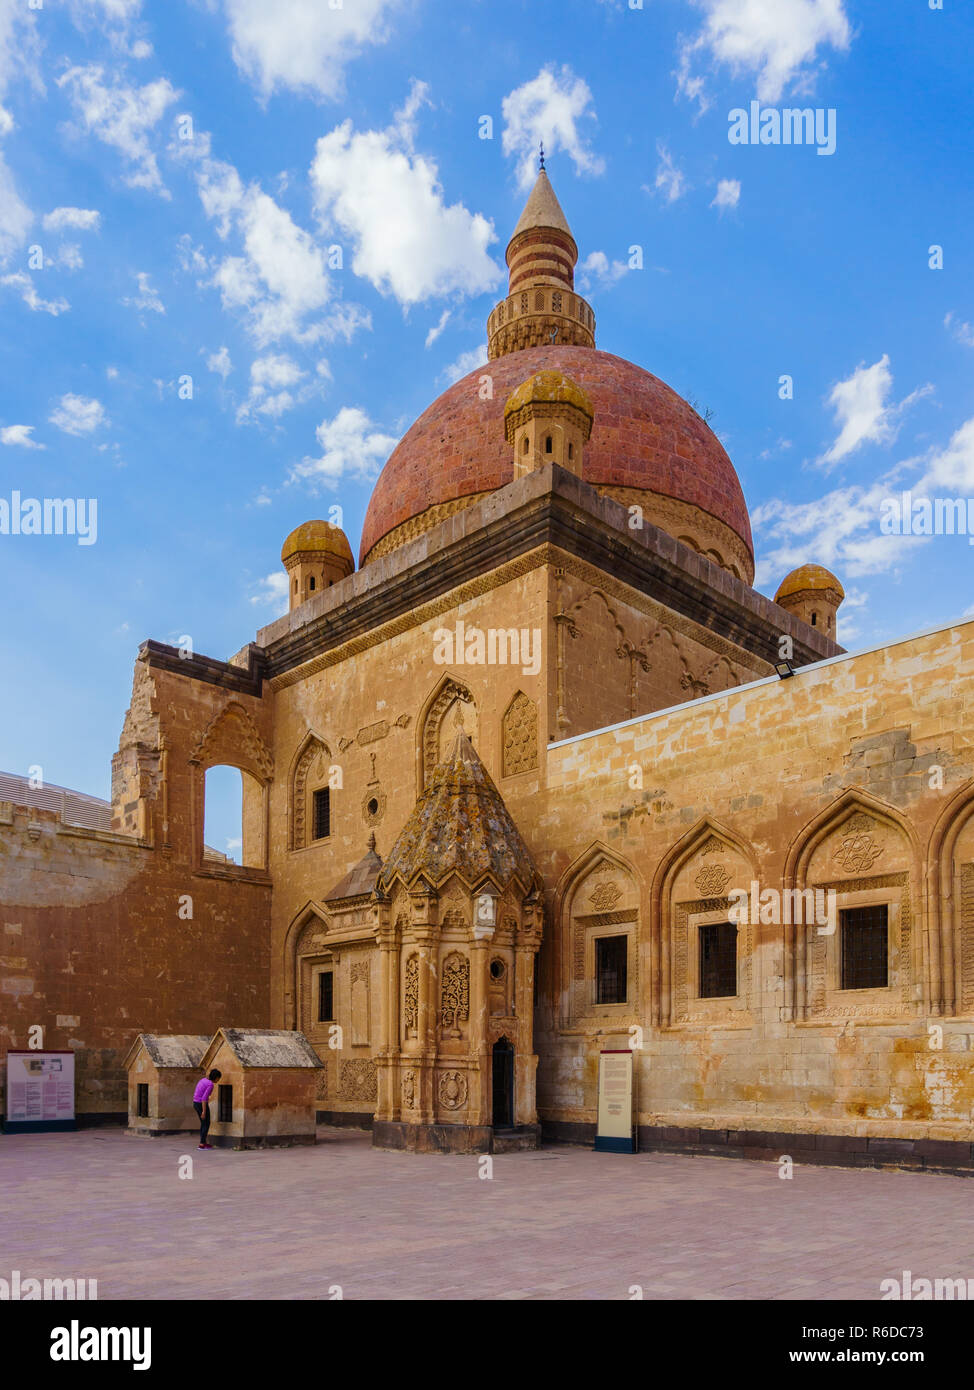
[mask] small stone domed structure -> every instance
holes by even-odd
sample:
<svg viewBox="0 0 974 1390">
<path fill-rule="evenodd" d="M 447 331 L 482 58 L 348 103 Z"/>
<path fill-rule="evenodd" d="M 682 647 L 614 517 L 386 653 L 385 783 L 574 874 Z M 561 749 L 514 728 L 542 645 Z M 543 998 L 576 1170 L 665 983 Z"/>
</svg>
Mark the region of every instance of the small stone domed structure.
<svg viewBox="0 0 974 1390">
<path fill-rule="evenodd" d="M 540 370 L 523 382 L 508 398 L 504 412 L 505 433 L 508 443 L 514 448 L 514 478 L 553 462 L 581 477 L 583 448 L 591 434 L 594 412 L 590 398 L 576 382 L 559 370 Z"/>
<path fill-rule="evenodd" d="M 837 621 L 836 617 L 838 608 L 846 596 L 840 581 L 829 571 L 817 564 L 806 564 L 790 572 L 782 582 L 775 596 L 776 603 L 799 619 L 825 632 L 832 640 L 836 640 Z"/>
<path fill-rule="evenodd" d="M 352 552 L 346 536 L 342 529 L 324 520 L 311 520 L 298 527 L 287 537 L 282 548 L 281 559 L 289 578 L 289 611 L 293 609 L 317 593 L 351 574 L 355 567 Z"/>
</svg>

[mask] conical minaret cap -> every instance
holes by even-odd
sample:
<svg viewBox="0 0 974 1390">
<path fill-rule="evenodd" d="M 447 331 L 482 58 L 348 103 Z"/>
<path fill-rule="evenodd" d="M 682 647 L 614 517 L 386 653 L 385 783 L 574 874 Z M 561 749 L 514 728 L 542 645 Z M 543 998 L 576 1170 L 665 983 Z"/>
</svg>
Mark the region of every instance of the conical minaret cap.
<svg viewBox="0 0 974 1390">
<path fill-rule="evenodd" d="M 546 171 L 542 169 L 539 173 L 534 186 L 513 233 L 511 239 L 512 243 L 521 232 L 541 228 L 558 230 L 574 240 L 566 217 L 554 191 Z"/>
<path fill-rule="evenodd" d="M 586 300 L 574 290 L 574 273 L 578 258 L 578 247 L 545 168 L 541 168 L 505 252 L 509 273 L 508 294 L 489 315 L 487 326 L 489 360 L 526 348 L 550 345 L 595 347 L 595 316 Z"/>
</svg>

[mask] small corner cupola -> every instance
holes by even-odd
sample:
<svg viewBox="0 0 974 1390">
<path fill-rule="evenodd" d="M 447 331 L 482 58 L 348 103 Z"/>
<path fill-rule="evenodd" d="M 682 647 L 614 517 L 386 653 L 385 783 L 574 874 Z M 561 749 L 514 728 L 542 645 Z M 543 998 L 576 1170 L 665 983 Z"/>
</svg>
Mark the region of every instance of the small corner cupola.
<svg viewBox="0 0 974 1390">
<path fill-rule="evenodd" d="M 577 383 L 560 371 L 543 369 L 524 381 L 509 397 L 505 406 L 505 435 L 514 452 L 514 479 L 553 462 L 581 477 L 584 445 L 590 437 L 594 418 L 594 408 L 588 395 Z"/>
<path fill-rule="evenodd" d="M 539 174 L 508 245 L 506 259 L 509 270 L 509 295 L 492 310 L 487 322 L 489 360 L 526 348 L 555 345 L 595 347 L 595 316 L 586 300 L 574 292 L 574 269 L 578 259 L 578 249 L 546 171 L 542 147 Z"/>
<path fill-rule="evenodd" d="M 281 559 L 288 576 L 289 607 L 290 611 L 353 572 L 355 567 L 350 545 L 342 529 L 324 520 L 312 520 L 301 525 L 288 536 L 282 548 Z"/>
<path fill-rule="evenodd" d="M 795 569 L 784 578 L 775 596 L 775 603 L 800 620 L 818 629 L 833 642 L 837 641 L 837 611 L 846 596 L 840 581 L 829 571 L 820 565 L 808 564 Z"/>
</svg>

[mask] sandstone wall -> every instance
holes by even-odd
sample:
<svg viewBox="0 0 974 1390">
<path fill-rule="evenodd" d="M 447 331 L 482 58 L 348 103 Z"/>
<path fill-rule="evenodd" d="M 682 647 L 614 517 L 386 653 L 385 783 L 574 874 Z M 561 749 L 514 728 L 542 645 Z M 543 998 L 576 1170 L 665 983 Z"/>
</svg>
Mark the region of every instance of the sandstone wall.
<svg viewBox="0 0 974 1390">
<path fill-rule="evenodd" d="M 523 827 L 549 887 L 549 918 L 540 962 L 539 1109 L 546 1120 L 590 1127 L 596 1119 L 597 1051 L 637 1039 L 638 1110 L 641 1125 L 971 1139 L 974 1098 L 974 820 L 974 690 L 969 674 L 974 656 L 974 625 L 966 624 L 857 656 L 838 658 L 782 681 L 777 678 L 550 748 L 540 816 Z M 732 889 L 753 883 L 763 889 L 832 888 L 839 907 L 886 901 L 890 914 L 890 977 L 887 989 L 839 989 L 839 934 L 767 920 L 740 928 L 737 998 L 699 1000 L 694 981 L 696 926 L 726 917 Z M 630 1004 L 596 1005 L 591 983 L 591 937 L 610 933 L 630 936 Z"/>
</svg>

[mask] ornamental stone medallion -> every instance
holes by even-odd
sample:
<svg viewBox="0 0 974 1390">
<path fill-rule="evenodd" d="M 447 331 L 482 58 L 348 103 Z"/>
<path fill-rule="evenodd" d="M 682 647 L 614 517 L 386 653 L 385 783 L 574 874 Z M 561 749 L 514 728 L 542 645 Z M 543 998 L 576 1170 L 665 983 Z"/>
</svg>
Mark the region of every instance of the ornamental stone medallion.
<svg viewBox="0 0 974 1390">
<path fill-rule="evenodd" d="M 837 837 L 833 857 L 845 871 L 851 874 L 866 874 L 883 852 L 883 845 L 877 841 L 874 834 L 876 823 L 863 813 L 852 816 Z"/>
<path fill-rule="evenodd" d="M 438 1083 L 438 1101 L 441 1106 L 449 1110 L 458 1110 L 466 1104 L 467 1096 L 467 1080 L 465 1075 L 458 1071 L 448 1071 L 441 1073 Z"/>
</svg>

